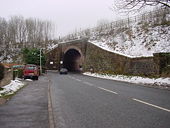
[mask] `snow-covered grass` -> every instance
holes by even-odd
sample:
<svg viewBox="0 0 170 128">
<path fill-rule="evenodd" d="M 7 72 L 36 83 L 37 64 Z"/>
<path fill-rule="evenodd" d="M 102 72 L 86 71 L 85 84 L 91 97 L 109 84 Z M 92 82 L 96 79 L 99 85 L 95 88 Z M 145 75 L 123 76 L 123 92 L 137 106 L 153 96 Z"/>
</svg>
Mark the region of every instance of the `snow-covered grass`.
<svg viewBox="0 0 170 128">
<path fill-rule="evenodd" d="M 170 25 L 153 25 L 149 23 L 145 24 L 141 24 L 140 21 L 135 23 L 130 27 L 122 28 L 107 28 L 100 30 L 93 30 L 89 31 L 88 42 L 93 44 L 105 50 L 131 58 L 144 57 L 149 57 L 153 56 L 154 53 L 165 53 L 170 52 Z M 57 44 L 53 44 L 48 47 L 48 49 L 53 49 L 59 46 Z M 70 42 L 73 40 L 69 39 L 71 40 L 65 40 L 65 42 L 60 42 L 59 44 L 61 44 Z M 79 39 L 78 34 L 76 38 L 74 41 L 78 39 Z M 85 37 L 82 32 L 82 37 L 84 36 Z M 113 31 L 112 32 L 112 33 L 109 32 Z"/>
<path fill-rule="evenodd" d="M 115 53 L 132 58 L 141 57 L 153 56 L 153 53 L 165 52 L 170 52 L 170 30 L 170 26 L 166 25 L 152 26 L 148 24 L 148 25 L 144 27 L 144 25 L 142 24 L 135 23 L 131 28 L 123 29 L 120 32 L 120 29 L 115 29 L 114 32 L 116 34 L 112 35 L 106 34 L 108 36 L 99 36 L 101 35 L 96 32 L 93 32 L 92 36 L 90 38 L 89 42 L 90 42 L 99 47 L 105 50 Z M 106 29 L 105 31 L 103 30 L 105 33 L 109 33 L 109 31 L 111 31 Z"/>
<path fill-rule="evenodd" d="M 120 81 L 134 83 L 147 85 L 146 84 L 152 85 L 163 86 L 165 86 L 166 88 L 170 87 L 170 78 L 146 78 L 138 76 L 132 76 L 118 75 L 102 74 L 94 73 L 86 72 L 82 74 L 95 77 L 106 79 L 115 80 Z"/>
<path fill-rule="evenodd" d="M 24 86 L 24 83 L 20 82 L 22 81 L 16 80 L 11 80 L 11 83 L 5 86 L 0 88 L 0 97 L 7 96 L 13 94 L 18 90 Z"/>
</svg>

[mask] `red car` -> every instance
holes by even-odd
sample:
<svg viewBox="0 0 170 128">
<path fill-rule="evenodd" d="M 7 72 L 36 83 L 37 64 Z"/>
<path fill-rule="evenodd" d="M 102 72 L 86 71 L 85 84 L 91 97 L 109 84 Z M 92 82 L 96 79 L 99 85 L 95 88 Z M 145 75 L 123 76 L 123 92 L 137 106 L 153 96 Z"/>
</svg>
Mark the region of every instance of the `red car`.
<svg viewBox="0 0 170 128">
<path fill-rule="evenodd" d="M 23 71 L 23 75 L 24 79 L 31 79 L 38 80 L 39 74 L 39 70 L 38 66 L 32 64 L 28 64 L 26 65 L 25 66 Z"/>
</svg>

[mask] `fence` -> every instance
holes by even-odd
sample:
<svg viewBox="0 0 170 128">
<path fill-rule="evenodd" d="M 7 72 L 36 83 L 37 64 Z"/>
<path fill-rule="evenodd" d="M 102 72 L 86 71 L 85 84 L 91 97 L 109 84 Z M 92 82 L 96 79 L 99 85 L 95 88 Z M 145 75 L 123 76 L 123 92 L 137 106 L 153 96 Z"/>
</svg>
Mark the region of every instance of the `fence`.
<svg viewBox="0 0 170 128">
<path fill-rule="evenodd" d="M 62 41 L 66 42 L 67 41 L 83 38 L 88 38 L 95 32 L 100 32 L 104 30 L 112 30 L 118 28 L 127 28 L 131 27 L 136 23 L 147 24 L 154 25 L 161 24 L 165 22 L 170 22 L 170 8 L 160 8 L 154 11 L 147 12 L 137 16 L 131 17 L 128 18 L 115 21 L 112 22 L 107 24 L 102 25 L 92 28 L 87 29 L 77 32 L 70 34 L 62 38 L 61 38 L 59 42 Z"/>
</svg>

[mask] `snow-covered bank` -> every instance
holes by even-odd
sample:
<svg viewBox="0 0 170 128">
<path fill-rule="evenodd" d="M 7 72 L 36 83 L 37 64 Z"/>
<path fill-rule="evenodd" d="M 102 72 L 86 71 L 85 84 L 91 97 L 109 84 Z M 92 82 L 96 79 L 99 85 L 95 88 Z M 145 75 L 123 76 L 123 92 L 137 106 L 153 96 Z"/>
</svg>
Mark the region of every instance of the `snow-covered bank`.
<svg viewBox="0 0 170 128">
<path fill-rule="evenodd" d="M 143 24 L 140 24 L 136 23 L 130 28 L 120 30 L 119 28 L 115 29 L 114 30 L 114 34 L 112 35 L 102 36 L 96 32 L 94 32 L 90 38 L 89 42 L 90 42 L 99 47 L 105 50 L 115 53 L 132 58 L 141 57 L 148 57 L 153 56 L 153 53 L 165 53 L 170 52 L 170 42 L 169 44 L 170 38 L 170 26 L 166 25 L 154 26 L 152 26 L 148 24 L 148 27 L 144 29 L 143 26 Z M 110 30 L 107 30 L 106 28 L 105 33 L 109 33 Z"/>
<path fill-rule="evenodd" d="M 11 80 L 11 83 L 5 86 L 0 88 L 0 98 L 1 96 L 5 96 L 8 95 L 13 94 L 18 90 L 24 86 L 24 83 L 20 82 L 22 81 L 16 80 Z"/>
<path fill-rule="evenodd" d="M 133 83 L 142 84 L 147 85 L 147 84 L 155 86 L 165 87 L 166 88 L 170 88 L 170 78 L 156 78 L 158 79 L 154 78 L 145 78 L 138 76 L 132 76 L 118 75 L 102 74 L 94 73 L 86 72 L 82 74 L 95 77 L 106 79 L 121 81 Z"/>
</svg>

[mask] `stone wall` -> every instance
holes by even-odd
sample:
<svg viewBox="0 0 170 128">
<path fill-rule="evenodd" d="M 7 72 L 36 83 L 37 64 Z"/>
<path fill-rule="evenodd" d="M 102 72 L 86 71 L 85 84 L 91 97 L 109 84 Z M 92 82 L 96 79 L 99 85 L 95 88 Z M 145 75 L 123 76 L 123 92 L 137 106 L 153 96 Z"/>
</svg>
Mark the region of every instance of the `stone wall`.
<svg viewBox="0 0 170 128">
<path fill-rule="evenodd" d="M 82 64 L 83 62 L 83 71 L 90 71 L 91 69 L 95 72 L 104 73 L 118 74 L 133 75 L 154 76 L 170 76 L 170 53 L 165 54 L 165 53 L 161 54 L 161 53 L 156 54 L 155 53 L 153 57 L 151 57 L 129 58 L 129 57 L 124 56 L 111 52 L 104 50 L 93 44 L 88 42 L 87 40 L 75 40 L 77 41 L 73 41 L 65 43 L 59 44 L 59 46 L 47 53 L 47 64 L 46 62 L 47 69 L 53 69 L 57 70 L 61 67 L 60 61 L 63 60 L 64 55 L 67 50 L 71 48 L 74 48 L 80 52 L 83 59 Z M 51 65 L 50 62 L 54 62 Z"/>
<path fill-rule="evenodd" d="M 128 74 L 137 75 L 150 76 L 154 76 L 159 74 L 159 72 L 157 64 L 155 62 L 153 57 L 142 57 L 138 58 L 134 58 L 130 59 L 130 64 L 128 70 Z"/>
<path fill-rule="evenodd" d="M 8 71 L 6 68 L 4 77 L 0 82 L 0 87 L 2 87 L 10 83 L 13 78 L 13 76 L 12 71 Z"/>
<path fill-rule="evenodd" d="M 102 72 L 111 73 L 126 74 L 127 72 L 127 68 L 130 63 L 129 58 L 116 54 L 113 53 L 102 49 L 90 43 L 88 43 L 87 46 L 86 56 L 85 61 L 83 67 L 85 71 L 90 71 L 91 67 L 94 71 L 95 72 Z"/>
<path fill-rule="evenodd" d="M 46 62 L 46 66 L 48 70 L 58 70 L 60 67 L 60 62 L 61 54 L 61 50 L 60 46 L 56 48 L 46 54 L 46 59 L 47 57 Z"/>
<path fill-rule="evenodd" d="M 60 69 L 61 63 L 60 65 L 60 61 L 63 61 L 64 58 L 63 58 L 66 51 L 73 48 L 74 49 L 75 49 L 80 52 L 82 59 L 83 62 L 82 63 L 84 62 L 84 58 L 86 53 L 86 47 L 87 41 L 85 40 L 74 40 L 76 41 L 72 41 L 64 43 L 57 45 L 59 46 L 55 48 L 47 53 L 46 54 L 46 66 L 48 70 L 56 70 Z M 53 64 L 50 64 L 50 62 L 53 62 Z"/>
<path fill-rule="evenodd" d="M 88 43 L 87 48 L 85 62 L 83 67 L 85 71 L 90 71 L 91 68 L 95 72 L 110 73 L 114 74 L 118 74 L 137 75 L 144 75 L 146 76 L 151 75 L 155 75 L 159 72 L 157 67 L 158 67 L 156 63 L 154 62 L 154 58 L 152 57 L 131 58 L 130 58 L 117 54 L 104 50 L 90 43 Z"/>
<path fill-rule="evenodd" d="M 154 56 L 154 60 L 157 65 L 158 71 L 158 73 L 162 76 L 168 77 L 166 76 L 170 77 L 170 53 L 155 53 Z"/>
</svg>

